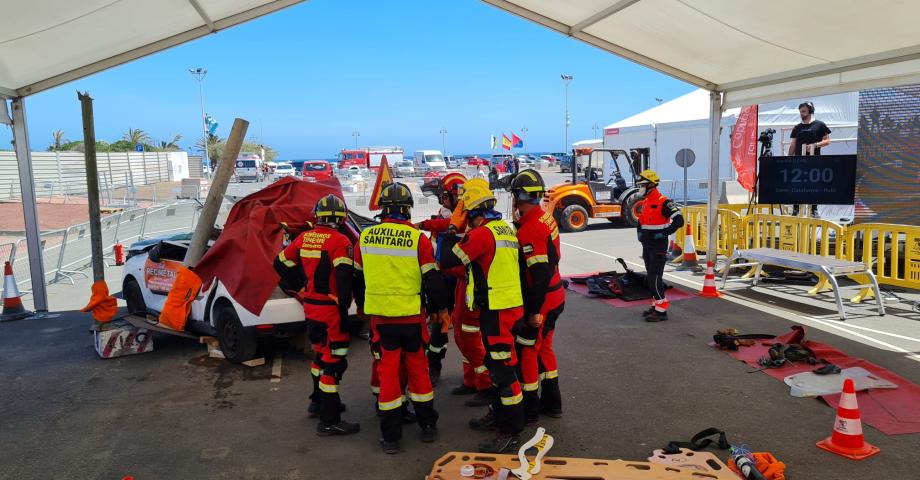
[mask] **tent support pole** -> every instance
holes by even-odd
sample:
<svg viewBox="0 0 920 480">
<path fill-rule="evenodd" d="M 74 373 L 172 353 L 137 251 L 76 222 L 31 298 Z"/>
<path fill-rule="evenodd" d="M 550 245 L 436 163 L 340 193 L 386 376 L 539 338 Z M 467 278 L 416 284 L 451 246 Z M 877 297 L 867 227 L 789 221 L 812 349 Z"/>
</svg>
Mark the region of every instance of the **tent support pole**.
<svg viewBox="0 0 920 480">
<path fill-rule="evenodd" d="M 43 312 L 48 310 L 47 296 L 43 263 L 42 249 L 35 191 L 35 188 L 24 101 L 22 97 L 12 98 L 12 128 L 19 175 L 24 222 L 31 280 L 31 285 L 34 311 Z"/>
<path fill-rule="evenodd" d="M 710 154 L 709 189 L 707 235 L 708 242 L 707 247 L 707 262 L 712 261 L 715 267 L 718 255 L 718 229 L 719 225 L 718 208 L 720 197 L 719 172 L 719 163 L 721 119 L 723 107 L 721 92 L 711 90 L 710 95 Z"/>
</svg>

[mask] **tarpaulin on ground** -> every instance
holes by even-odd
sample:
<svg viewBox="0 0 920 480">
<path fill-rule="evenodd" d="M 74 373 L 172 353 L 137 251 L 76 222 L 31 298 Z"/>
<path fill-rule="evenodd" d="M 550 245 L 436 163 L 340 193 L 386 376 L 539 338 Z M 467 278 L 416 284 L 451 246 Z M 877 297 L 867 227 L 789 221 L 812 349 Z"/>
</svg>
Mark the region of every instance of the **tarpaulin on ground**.
<svg viewBox="0 0 920 480">
<path fill-rule="evenodd" d="M 568 289 L 587 297 L 601 300 L 605 304 L 619 308 L 626 307 L 648 306 L 652 300 L 647 299 L 631 301 L 627 301 L 619 298 L 606 298 L 595 296 L 590 293 L 587 285 L 573 282 L 572 279 L 584 278 L 599 274 L 600 272 L 594 272 L 592 273 L 569 275 L 562 277 L 570 281 Z M 668 300 L 673 302 L 695 297 L 693 295 L 679 288 L 669 288 L 666 293 Z"/>
<path fill-rule="evenodd" d="M 768 355 L 769 346 L 775 343 L 799 343 L 811 349 L 817 358 L 825 360 L 842 368 L 861 367 L 879 377 L 896 384 L 899 388 L 862 391 L 856 392 L 862 421 L 888 435 L 920 433 L 920 411 L 917 407 L 920 403 L 920 387 L 884 368 L 862 359 L 851 357 L 829 345 L 804 339 L 805 332 L 803 327 L 795 326 L 791 332 L 771 340 L 758 341 L 754 346 L 741 347 L 736 351 L 724 350 L 727 354 L 753 367 L 760 368 L 758 361 L 761 357 Z M 802 362 L 788 363 L 783 367 L 763 370 L 765 373 L 782 382 L 788 375 L 814 370 L 817 366 Z M 820 396 L 831 406 L 836 409 L 841 394 Z"/>
<path fill-rule="evenodd" d="M 334 194 L 341 196 L 341 187 L 337 179 L 320 182 L 308 182 L 291 177 L 285 177 L 259 191 L 253 193 L 236 202 L 229 214 L 219 238 L 208 250 L 194 270 L 202 280 L 202 290 L 208 290 L 215 277 L 223 284 L 238 303 L 252 313 L 259 314 L 280 280 L 273 267 L 273 262 L 282 248 L 283 230 L 280 222 L 295 223 L 313 220 L 313 208 L 316 201 L 325 195 Z"/>
</svg>

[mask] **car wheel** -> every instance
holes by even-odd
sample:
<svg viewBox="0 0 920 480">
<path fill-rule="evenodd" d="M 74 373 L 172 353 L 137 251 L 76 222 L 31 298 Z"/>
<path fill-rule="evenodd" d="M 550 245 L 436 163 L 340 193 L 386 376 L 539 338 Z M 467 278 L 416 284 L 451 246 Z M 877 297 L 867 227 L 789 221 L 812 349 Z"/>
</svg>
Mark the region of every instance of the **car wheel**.
<svg viewBox="0 0 920 480">
<path fill-rule="evenodd" d="M 147 314 L 147 307 L 145 303 L 142 291 L 136 280 L 132 277 L 128 277 L 124 282 L 122 290 L 122 293 L 127 305 L 128 313 L 137 313 L 143 315 Z"/>
<path fill-rule="evenodd" d="M 227 360 L 233 363 L 240 363 L 251 359 L 255 356 L 257 348 L 257 341 L 255 333 L 252 330 L 244 328 L 240 321 L 238 316 L 232 306 L 224 304 L 219 307 L 217 318 L 218 322 L 217 334 L 221 350 Z"/>
<path fill-rule="evenodd" d="M 569 232 L 580 232 L 586 229 L 588 222 L 588 213 L 586 209 L 580 205 L 576 204 L 567 206 L 561 213 L 562 220 L 561 225 L 564 231 Z"/>
</svg>

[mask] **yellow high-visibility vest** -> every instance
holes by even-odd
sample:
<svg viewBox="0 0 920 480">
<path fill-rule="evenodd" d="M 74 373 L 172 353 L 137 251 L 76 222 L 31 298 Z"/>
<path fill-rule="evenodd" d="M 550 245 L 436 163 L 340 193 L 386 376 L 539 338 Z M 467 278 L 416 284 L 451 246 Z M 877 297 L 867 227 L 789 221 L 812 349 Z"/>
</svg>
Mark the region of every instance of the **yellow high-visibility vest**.
<svg viewBox="0 0 920 480">
<path fill-rule="evenodd" d="M 514 229 L 503 220 L 493 220 L 484 225 L 492 232 L 495 243 L 495 254 L 486 276 L 486 282 L 488 305 L 488 310 L 501 310 L 521 306 L 523 302 L 520 279 L 518 241 Z M 466 295 L 468 308 L 471 310 L 475 309 L 474 300 L 474 293 L 476 289 L 472 270 L 468 268 L 468 281 Z"/>
<path fill-rule="evenodd" d="M 419 264 L 418 247 L 421 232 L 411 226 L 394 223 L 382 223 L 364 230 L 361 234 L 359 244 L 366 287 L 364 312 L 368 314 L 395 317 L 421 314 L 422 271 Z"/>
</svg>

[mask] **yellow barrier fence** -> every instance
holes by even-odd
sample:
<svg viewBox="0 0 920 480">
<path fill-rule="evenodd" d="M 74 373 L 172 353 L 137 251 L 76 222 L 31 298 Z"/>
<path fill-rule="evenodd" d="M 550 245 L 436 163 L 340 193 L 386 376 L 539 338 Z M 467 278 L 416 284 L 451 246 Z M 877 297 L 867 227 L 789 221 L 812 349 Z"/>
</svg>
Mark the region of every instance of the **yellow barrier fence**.
<svg viewBox="0 0 920 480">
<path fill-rule="evenodd" d="M 718 212 L 719 218 L 719 231 L 717 251 L 719 255 L 730 255 L 736 248 L 742 244 L 744 230 L 742 217 L 738 212 L 720 208 Z M 682 207 L 682 214 L 686 224 L 690 225 L 695 248 L 697 252 L 705 253 L 708 245 L 708 211 L 706 205 Z M 685 228 L 675 234 L 675 242 L 683 251 L 685 240 Z"/>
<path fill-rule="evenodd" d="M 842 244 L 845 238 L 846 228 L 834 222 L 818 219 L 778 215 L 760 214 L 753 214 L 744 218 L 745 225 L 744 236 L 746 245 L 742 248 L 772 248 L 814 255 L 843 257 L 843 251 Z"/>
<path fill-rule="evenodd" d="M 879 283 L 915 289 L 920 289 L 920 227 L 903 225 L 876 223 L 868 223 L 851 226 L 847 231 L 845 259 L 860 261 L 870 266 Z M 864 289 L 851 300 L 857 303 L 872 296 L 871 289 Z"/>
</svg>

